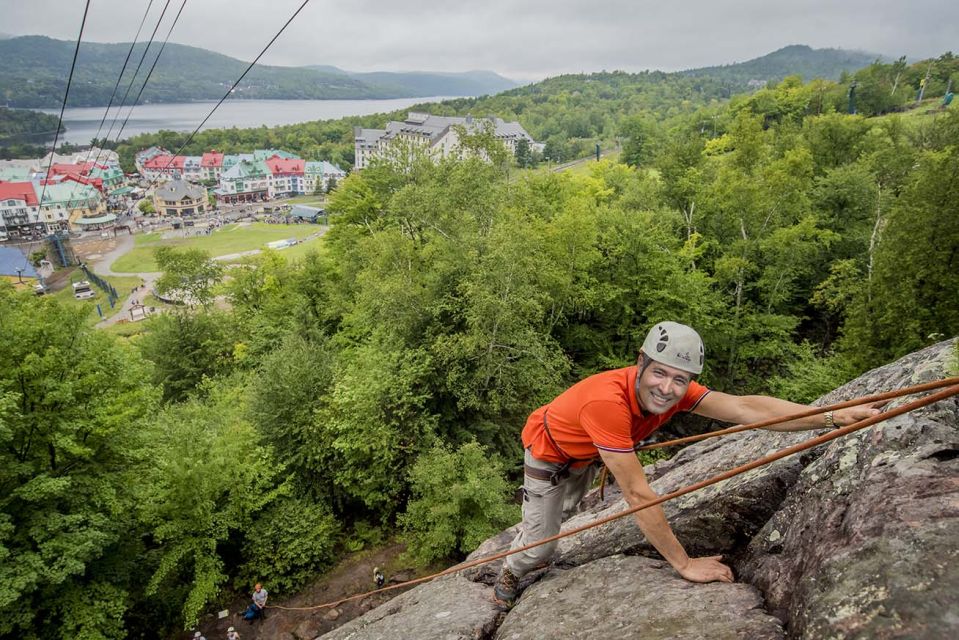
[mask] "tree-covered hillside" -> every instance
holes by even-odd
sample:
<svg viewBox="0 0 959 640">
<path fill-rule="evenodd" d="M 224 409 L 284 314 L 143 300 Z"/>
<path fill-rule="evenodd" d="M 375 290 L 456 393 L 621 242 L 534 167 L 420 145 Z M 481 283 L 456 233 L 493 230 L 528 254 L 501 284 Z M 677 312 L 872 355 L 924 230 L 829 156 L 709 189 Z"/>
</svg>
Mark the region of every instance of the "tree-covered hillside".
<svg viewBox="0 0 959 640">
<path fill-rule="evenodd" d="M 17 110 L 0 107 L 0 147 L 21 143 L 40 143 L 53 139 L 56 133 L 58 120 L 56 116 L 28 110 Z M 64 131 L 66 127 L 61 127 L 60 132 Z"/>
<path fill-rule="evenodd" d="M 745 90 L 750 82 L 777 82 L 788 76 L 797 75 L 808 81 L 816 79 L 839 80 L 842 75 L 852 73 L 876 61 L 883 62 L 884 56 L 863 52 L 838 49 L 813 49 L 805 45 L 790 45 L 766 55 L 740 63 L 691 69 L 682 73 L 693 76 L 706 76 L 720 80 L 739 90 Z"/>
<path fill-rule="evenodd" d="M 25 36 L 0 41 L 0 56 L 4 61 L 0 74 L 0 100 L 13 107 L 60 107 L 76 43 L 39 36 Z M 218 100 L 247 67 L 248 63 L 206 50 L 167 42 L 140 102 L 169 102 L 203 100 Z M 238 98 L 366 98 L 391 97 L 388 93 L 348 77 L 300 68 L 257 66 L 237 89 Z M 80 49 L 69 99 L 68 107 L 107 106 L 130 44 L 104 44 L 83 42 Z M 129 100 L 134 99 L 162 44 L 156 41 L 150 47 L 142 69 L 133 86 Z M 121 98 L 147 44 L 137 43 L 120 86 Z"/>
<path fill-rule="evenodd" d="M 606 72 L 561 76 L 491 96 L 452 99 L 439 104 L 418 105 L 410 108 L 440 115 L 494 115 L 507 120 L 518 120 L 536 140 L 546 143 L 544 159 L 554 163 L 587 156 L 598 143 L 606 149 L 618 146 L 644 126 L 690 117 L 696 118 L 703 129 L 715 129 L 715 120 L 734 91 L 728 81 L 708 76 L 698 77 L 680 73 L 646 72 L 642 73 Z M 778 107 L 807 115 L 848 111 L 850 86 L 856 82 L 856 112 L 870 116 L 904 108 L 914 101 L 921 80 L 930 71 L 925 97 L 941 99 L 950 78 L 959 84 L 959 59 L 948 52 L 939 58 L 908 65 L 902 60 L 891 63 L 874 63 L 836 82 L 824 80 L 809 82 L 803 90 L 794 94 L 792 103 Z M 332 160 L 344 167 L 353 166 L 353 127 L 384 127 L 387 121 L 404 119 L 406 111 L 257 129 L 208 130 L 198 134 L 184 152 L 196 154 L 213 148 L 230 154 L 256 147 L 286 148 L 307 158 Z M 129 139 L 117 147 L 125 166 L 132 171 L 134 152 L 156 144 L 175 151 L 185 142 L 188 135 L 161 131 Z M 756 100 L 765 100 L 772 88 L 755 93 Z M 799 77 L 791 77 L 784 86 L 793 86 Z"/>
<path fill-rule="evenodd" d="M 233 95 L 233 99 L 347 99 L 421 97 L 436 95 L 481 95 L 516 85 L 494 74 L 478 72 L 459 74 L 347 74 L 331 68 L 285 67 L 257 65 L 246 77 Z M 39 36 L 25 36 L 0 41 L 0 101 L 12 107 L 55 108 L 61 105 L 76 43 Z M 218 100 L 247 67 L 248 63 L 200 48 L 167 43 L 140 101 L 154 103 Z M 82 42 L 67 107 L 107 106 L 130 43 L 111 44 Z M 130 62 L 121 82 L 121 93 L 127 87 L 147 44 L 138 42 L 134 47 Z M 162 43 L 157 41 L 151 45 L 129 100 L 135 97 Z"/>
</svg>

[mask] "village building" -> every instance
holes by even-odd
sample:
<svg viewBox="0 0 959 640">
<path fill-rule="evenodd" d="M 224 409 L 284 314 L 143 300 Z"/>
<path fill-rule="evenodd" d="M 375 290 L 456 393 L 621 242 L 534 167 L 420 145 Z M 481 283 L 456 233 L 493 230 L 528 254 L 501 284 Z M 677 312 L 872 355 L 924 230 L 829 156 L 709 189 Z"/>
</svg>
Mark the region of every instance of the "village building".
<svg viewBox="0 0 959 640">
<path fill-rule="evenodd" d="M 36 194 L 43 197 L 40 208 L 40 220 L 45 226 L 46 232 L 65 231 L 69 229 L 82 230 L 86 228 L 90 219 L 102 218 L 106 213 L 106 201 L 101 192 L 92 186 L 69 181 L 54 184 L 39 184 L 35 186 Z"/>
<path fill-rule="evenodd" d="M 83 229 L 83 219 L 99 217 L 105 214 L 105 200 L 102 194 L 92 186 L 69 180 L 58 183 L 28 182 L 0 182 L 0 239 L 31 239 L 70 229 Z"/>
<path fill-rule="evenodd" d="M 173 154 L 167 150 L 161 147 L 152 146 L 135 154 L 134 159 L 134 163 L 139 173 L 144 176 L 146 162 L 160 155 L 168 156 L 172 156 Z"/>
<path fill-rule="evenodd" d="M 269 198 L 275 198 L 304 193 L 304 180 L 305 162 L 301 159 L 288 159 L 274 156 L 262 161 L 270 172 L 269 185 Z"/>
<path fill-rule="evenodd" d="M 123 186 L 125 177 L 119 167 L 91 162 L 77 163 L 53 163 L 46 177 L 50 180 L 67 180 L 92 186 L 105 194 Z"/>
<path fill-rule="evenodd" d="M 40 167 L 40 159 L 13 159 L 11 160 L 0 160 L 0 182 L 16 182 L 37 180 L 44 176 L 45 172 Z"/>
<path fill-rule="evenodd" d="M 186 160 L 186 156 L 176 156 L 165 154 L 159 154 L 148 159 L 143 162 L 143 167 L 140 173 L 147 180 L 153 182 L 163 179 L 174 180 L 184 178 L 184 167 Z"/>
<path fill-rule="evenodd" d="M 425 113 L 409 112 L 404 122 L 390 121 L 385 129 L 366 129 L 358 127 L 354 128 L 355 148 L 355 170 L 365 169 L 373 158 L 382 156 L 392 147 L 401 143 L 426 150 L 436 160 L 461 153 L 458 130 L 461 126 L 467 133 L 478 133 L 488 127 L 494 138 L 502 143 L 511 154 L 515 155 L 518 141 L 525 140 L 532 149 L 541 149 L 543 145 L 535 142 L 518 122 L 507 122 L 497 117 L 484 118 L 437 116 Z"/>
<path fill-rule="evenodd" d="M 206 189 L 183 180 L 179 179 L 167 183 L 157 188 L 154 194 L 154 205 L 158 214 L 166 216 L 191 217 L 205 213 L 208 209 L 208 198 Z"/>
<path fill-rule="evenodd" d="M 75 164 L 94 163 L 101 165 L 119 166 L 119 156 L 116 151 L 91 147 L 90 149 L 69 154 L 49 153 L 39 160 L 40 169 L 44 169 L 51 164 Z"/>
<path fill-rule="evenodd" d="M 184 156 L 182 177 L 186 180 L 194 182 L 199 182 L 204 180 L 201 156 Z"/>
<path fill-rule="evenodd" d="M 211 151 L 203 154 L 201 158 L 202 180 L 207 181 L 219 181 L 221 175 L 223 170 L 223 166 L 224 154 Z"/>
<path fill-rule="evenodd" d="M 27 238 L 42 233 L 44 229 L 40 220 L 38 199 L 32 182 L 1 182 L 0 187 L 0 240 Z"/>
<path fill-rule="evenodd" d="M 332 186 L 339 184 L 346 176 L 346 172 L 330 162 L 324 161 L 308 161 L 305 165 L 303 188 L 304 193 L 328 192 Z"/>
<path fill-rule="evenodd" d="M 264 163 L 251 160 L 242 160 L 234 164 L 226 170 L 226 162 L 228 155 L 224 159 L 224 170 L 221 175 L 219 187 L 214 192 L 217 199 L 221 202 L 233 204 L 245 202 L 265 201 L 269 200 L 271 173 Z"/>
</svg>

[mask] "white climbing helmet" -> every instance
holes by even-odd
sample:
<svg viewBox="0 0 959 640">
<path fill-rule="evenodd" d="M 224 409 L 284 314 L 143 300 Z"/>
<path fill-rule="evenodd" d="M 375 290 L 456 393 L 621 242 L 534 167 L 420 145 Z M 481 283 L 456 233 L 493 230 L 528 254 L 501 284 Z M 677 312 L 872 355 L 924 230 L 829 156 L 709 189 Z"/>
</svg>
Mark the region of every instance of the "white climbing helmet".
<svg viewBox="0 0 959 640">
<path fill-rule="evenodd" d="M 651 360 L 697 375 L 702 372 L 704 363 L 704 346 L 701 338 L 697 332 L 689 326 L 670 321 L 665 321 L 656 324 L 648 333 L 642 346 L 642 350 Z"/>
</svg>

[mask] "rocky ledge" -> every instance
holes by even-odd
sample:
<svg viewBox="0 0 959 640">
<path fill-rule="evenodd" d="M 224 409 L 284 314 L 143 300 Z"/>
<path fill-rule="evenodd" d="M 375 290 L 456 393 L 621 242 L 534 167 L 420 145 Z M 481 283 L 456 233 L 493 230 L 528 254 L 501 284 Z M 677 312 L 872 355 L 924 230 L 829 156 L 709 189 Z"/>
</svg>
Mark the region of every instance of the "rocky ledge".
<svg viewBox="0 0 959 640">
<path fill-rule="evenodd" d="M 679 538 L 693 555 L 724 554 L 737 573 L 737 583 L 698 585 L 684 581 L 658 557 L 629 516 L 561 541 L 554 566 L 532 584 L 508 615 L 491 607 L 489 585 L 498 567 L 492 564 L 418 587 L 323 637 L 332 640 L 417 639 L 512 640 L 550 638 L 638 637 L 646 639 L 887 638 L 936 639 L 959 636 L 959 434 L 959 397 L 954 397 L 664 504 L 665 511 Z M 810 437 L 815 434 L 755 431 L 693 444 L 669 460 L 647 468 L 654 489 L 661 495 Z M 865 374 L 819 400 L 824 404 L 946 377 L 955 367 L 956 339 L 935 345 Z M 563 524 L 566 531 L 625 509 L 625 502 L 614 492 Z M 507 548 L 515 527 L 485 542 L 471 557 L 480 557 Z"/>
</svg>

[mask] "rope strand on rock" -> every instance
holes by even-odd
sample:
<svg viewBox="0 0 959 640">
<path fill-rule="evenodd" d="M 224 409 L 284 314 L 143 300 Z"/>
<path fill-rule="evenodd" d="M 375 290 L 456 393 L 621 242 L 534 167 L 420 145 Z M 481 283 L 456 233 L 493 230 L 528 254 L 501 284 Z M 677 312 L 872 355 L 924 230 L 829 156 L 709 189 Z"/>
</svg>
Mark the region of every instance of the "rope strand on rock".
<svg viewBox="0 0 959 640">
<path fill-rule="evenodd" d="M 946 379 L 911 386 L 896 390 L 862 397 L 825 406 L 813 408 L 787 416 L 770 419 L 764 421 L 735 426 L 719 430 L 646 445 L 636 449 L 637 452 L 696 442 L 711 438 L 770 426 L 784 422 L 803 418 L 829 411 L 834 411 L 855 406 L 888 400 L 904 396 L 959 384 L 959 377 L 951 377 Z"/>
<path fill-rule="evenodd" d="M 361 599 L 379 593 L 408 587 L 485 564 L 594 528 L 731 478 L 735 476 L 825 443 L 875 424 L 959 394 L 959 378 L 948 378 L 943 380 L 858 399 L 825 407 L 819 407 L 806 412 L 734 428 L 738 431 L 760 427 L 755 425 L 768 426 L 827 411 L 891 398 L 950 385 L 945 389 L 868 418 L 796 444 L 675 491 L 609 516 L 521 547 L 460 564 L 430 575 L 347 597 L 336 601 L 305 607 L 289 607 L 269 604 L 269 608 L 292 611 L 306 611 L 335 607 L 343 603 Z M 722 432 L 713 432 L 712 436 L 726 434 L 730 429 Z"/>
</svg>

